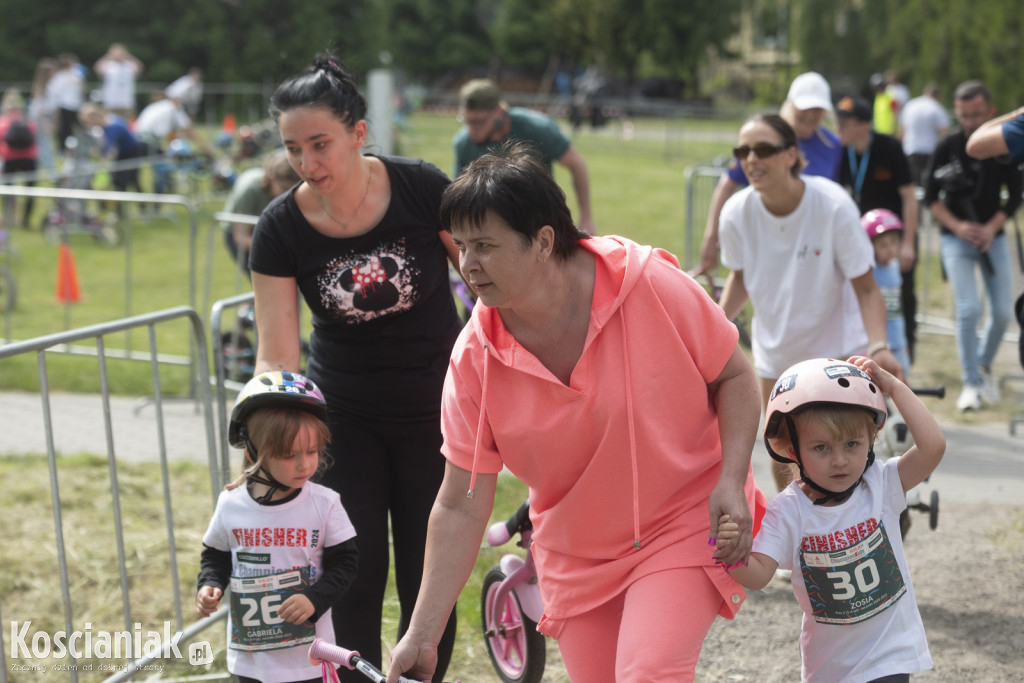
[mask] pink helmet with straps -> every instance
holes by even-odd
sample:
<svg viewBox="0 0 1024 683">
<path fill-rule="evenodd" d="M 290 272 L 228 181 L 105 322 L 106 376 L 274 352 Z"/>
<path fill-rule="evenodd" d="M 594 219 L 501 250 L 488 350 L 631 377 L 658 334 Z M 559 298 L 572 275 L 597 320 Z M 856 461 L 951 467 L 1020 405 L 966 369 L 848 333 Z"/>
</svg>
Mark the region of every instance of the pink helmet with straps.
<svg viewBox="0 0 1024 683">
<path fill-rule="evenodd" d="M 898 230 L 903 231 L 903 225 L 901 219 L 891 211 L 887 209 L 874 209 L 865 213 L 861 218 L 861 223 L 870 239 L 887 232 Z"/>
<path fill-rule="evenodd" d="M 773 459 L 786 463 L 793 462 L 773 450 L 770 440 L 778 436 L 780 424 L 786 422 L 801 480 L 823 496 L 815 498 L 815 506 L 834 500 L 845 500 L 861 482 L 863 475 L 844 491 L 832 491 L 813 481 L 805 472 L 799 449 L 796 427 L 792 414 L 802 409 L 817 405 L 844 405 L 864 409 L 872 414 L 875 426 L 879 429 L 886 423 L 887 411 L 883 393 L 869 375 L 855 365 L 834 359 L 820 358 L 800 362 L 784 371 L 771 392 L 766 413 L 764 441 L 769 454 Z M 874 462 L 874 449 L 869 447 L 864 471 Z"/>
<path fill-rule="evenodd" d="M 861 407 L 873 413 L 876 427 L 881 429 L 887 417 L 887 411 L 883 393 L 867 373 L 852 364 L 834 359 L 820 358 L 800 362 L 784 371 L 773 387 L 767 407 L 764 434 L 765 438 L 774 438 L 777 434 L 783 416 L 815 404 L 837 404 Z"/>
</svg>

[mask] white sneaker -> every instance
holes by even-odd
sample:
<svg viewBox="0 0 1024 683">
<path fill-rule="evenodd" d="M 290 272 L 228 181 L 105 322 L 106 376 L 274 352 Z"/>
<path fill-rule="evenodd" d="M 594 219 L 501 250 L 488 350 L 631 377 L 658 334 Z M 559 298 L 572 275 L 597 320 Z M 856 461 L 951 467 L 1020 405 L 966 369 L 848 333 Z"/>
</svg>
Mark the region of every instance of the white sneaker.
<svg viewBox="0 0 1024 683">
<path fill-rule="evenodd" d="M 792 570 L 777 568 L 774 575 L 775 578 L 788 583 L 791 582 Z"/>
<path fill-rule="evenodd" d="M 956 405 L 959 411 L 964 412 L 971 410 L 980 410 L 982 406 L 981 397 L 981 387 L 975 385 L 965 384 L 957 400 Z"/>
<path fill-rule="evenodd" d="M 980 396 L 983 402 L 992 405 L 998 404 L 1001 399 L 998 383 L 994 379 L 990 371 L 980 370 L 983 382 L 980 392 Z"/>
</svg>

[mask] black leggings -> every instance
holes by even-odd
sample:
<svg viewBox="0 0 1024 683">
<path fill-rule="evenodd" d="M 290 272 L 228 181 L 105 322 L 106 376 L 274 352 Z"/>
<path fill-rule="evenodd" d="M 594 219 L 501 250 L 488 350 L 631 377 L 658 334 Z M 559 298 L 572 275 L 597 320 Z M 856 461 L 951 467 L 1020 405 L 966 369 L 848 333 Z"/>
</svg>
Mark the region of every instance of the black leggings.
<svg viewBox="0 0 1024 683">
<path fill-rule="evenodd" d="M 441 439 L 439 420 L 409 423 L 372 423 L 331 414 L 330 422 L 332 441 L 330 448 L 334 463 L 319 481 L 339 492 L 345 509 L 357 532 L 356 542 L 359 550 L 359 568 L 355 581 L 331 609 L 337 645 L 356 651 L 379 668 L 382 664 L 381 637 L 382 608 L 389 570 L 389 513 L 395 561 L 395 578 L 401 613 L 397 637 L 401 638 L 407 629 L 416 600 L 422 575 L 428 517 L 444 475 L 445 459 L 440 453 Z M 432 680 L 442 681 L 449 663 L 456 633 L 456 616 L 453 610 L 438 649 L 438 664 Z M 366 681 L 360 673 L 341 669 L 338 673 L 342 683 Z"/>
</svg>

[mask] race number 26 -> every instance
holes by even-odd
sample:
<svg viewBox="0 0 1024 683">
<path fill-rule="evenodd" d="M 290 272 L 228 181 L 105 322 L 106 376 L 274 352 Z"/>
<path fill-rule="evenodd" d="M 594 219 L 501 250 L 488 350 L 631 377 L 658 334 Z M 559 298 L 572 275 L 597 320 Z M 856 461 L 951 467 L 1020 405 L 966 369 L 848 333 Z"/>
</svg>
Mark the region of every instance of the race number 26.
<svg viewBox="0 0 1024 683">
<path fill-rule="evenodd" d="M 239 601 L 244 611 L 241 622 L 243 626 L 250 628 L 260 627 L 262 625 L 274 625 L 283 623 L 284 619 L 279 616 L 277 611 L 283 599 L 282 594 L 275 593 L 262 595 L 258 598 L 243 596 L 239 596 Z M 257 619 L 257 614 L 263 620 Z"/>
</svg>

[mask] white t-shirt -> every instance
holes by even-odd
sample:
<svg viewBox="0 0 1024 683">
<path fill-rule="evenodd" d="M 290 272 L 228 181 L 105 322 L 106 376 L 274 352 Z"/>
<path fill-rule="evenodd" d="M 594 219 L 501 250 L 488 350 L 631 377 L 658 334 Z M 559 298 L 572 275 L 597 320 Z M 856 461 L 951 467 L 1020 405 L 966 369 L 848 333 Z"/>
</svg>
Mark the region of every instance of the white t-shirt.
<svg viewBox="0 0 1024 683">
<path fill-rule="evenodd" d="M 906 507 L 906 498 L 898 473 L 898 457 L 868 468 L 861 483 L 846 501 L 832 507 L 816 505 L 793 482 L 770 502 L 752 550 L 770 557 L 784 569 L 791 569 L 794 594 L 804 613 L 801 636 L 802 672 L 803 681 L 861 683 L 891 674 L 916 673 L 932 668 L 925 632 L 917 605 L 900 533 L 899 516 Z"/>
<path fill-rule="evenodd" d="M 842 186 L 822 177 L 800 176 L 806 188 L 798 208 L 783 218 L 770 213 L 753 187 L 748 187 L 730 197 L 724 206 L 720 221 L 721 260 L 727 268 L 743 271 L 744 283 L 754 310 L 752 333 L 754 365 L 759 377 L 774 379 L 793 364 L 814 357 L 845 357 L 865 350 L 868 339 L 850 280 L 871 272 L 875 256 L 870 240 L 861 226 L 856 205 Z"/>
<path fill-rule="evenodd" d="M 135 82 L 138 71 L 138 66 L 135 62 L 107 60 L 102 67 L 102 92 L 103 102 L 106 107 L 116 109 L 135 109 Z"/>
<path fill-rule="evenodd" d="M 230 551 L 232 556 L 231 588 L 224 591 L 223 602 L 232 606 L 227 626 L 227 663 L 229 672 L 270 683 L 321 678 L 321 668 L 308 663 L 308 646 L 316 636 L 333 643 L 334 635 L 330 609 L 326 610 L 315 623 L 293 626 L 276 617 L 276 607 L 299 587 L 316 583 L 322 570 L 323 548 L 336 545 L 355 537 L 356 533 L 341 503 L 338 493 L 321 485 L 309 482 L 305 484 L 296 498 L 280 505 L 262 505 L 253 500 L 244 486 L 221 493 L 212 519 L 203 539 L 205 545 L 220 551 Z"/>
<path fill-rule="evenodd" d="M 203 83 L 190 74 L 179 77 L 165 88 L 165 93 L 168 98 L 174 98 L 185 104 L 197 104 L 201 101 L 203 92 Z"/>
<path fill-rule="evenodd" d="M 171 99 L 164 99 L 153 103 L 144 108 L 135 122 L 134 131 L 140 135 L 151 135 L 163 141 L 173 133 L 189 128 L 191 124 L 191 120 L 185 112 Z"/>
<path fill-rule="evenodd" d="M 921 96 L 910 100 L 901 110 L 899 116 L 899 122 L 903 129 L 903 148 L 905 154 L 932 154 L 939 141 L 940 130 L 949 128 L 951 124 L 949 116 L 941 104 L 931 97 Z"/>
<path fill-rule="evenodd" d="M 55 109 L 64 109 L 76 111 L 80 108 L 83 102 L 83 91 L 84 79 L 80 73 L 75 67 L 57 71 L 48 82 L 46 88 L 47 97 Z"/>
</svg>

